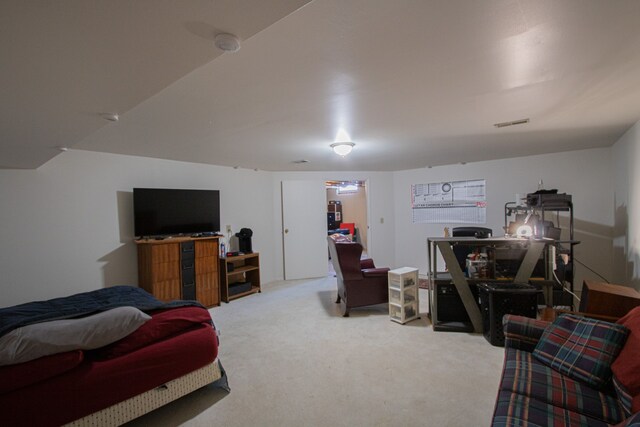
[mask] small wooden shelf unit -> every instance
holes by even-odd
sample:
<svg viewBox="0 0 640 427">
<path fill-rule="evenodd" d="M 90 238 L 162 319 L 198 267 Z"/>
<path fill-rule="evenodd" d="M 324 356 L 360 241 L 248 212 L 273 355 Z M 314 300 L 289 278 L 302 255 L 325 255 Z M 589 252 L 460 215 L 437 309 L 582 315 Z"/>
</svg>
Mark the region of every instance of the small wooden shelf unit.
<svg viewBox="0 0 640 427">
<path fill-rule="evenodd" d="M 259 264 L 259 254 L 255 252 L 236 256 L 221 257 L 219 261 L 221 299 L 227 303 L 234 299 L 255 293 L 261 292 Z M 248 287 L 250 282 L 250 288 L 240 292 L 234 293 L 234 287 Z"/>
</svg>

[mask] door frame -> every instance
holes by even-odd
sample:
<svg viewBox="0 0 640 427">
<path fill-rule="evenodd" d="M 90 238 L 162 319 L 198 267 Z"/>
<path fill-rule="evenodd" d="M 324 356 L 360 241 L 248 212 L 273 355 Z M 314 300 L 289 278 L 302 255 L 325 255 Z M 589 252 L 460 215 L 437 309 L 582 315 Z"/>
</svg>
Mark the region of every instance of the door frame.
<svg viewBox="0 0 640 427">
<path fill-rule="evenodd" d="M 370 196 L 370 179 L 349 178 L 351 179 L 326 179 L 325 182 L 330 181 L 358 181 L 363 182 L 364 187 L 365 199 L 365 218 L 364 231 L 366 234 L 366 250 L 369 257 L 371 253 L 372 243 L 371 235 L 370 218 L 371 205 Z"/>
</svg>

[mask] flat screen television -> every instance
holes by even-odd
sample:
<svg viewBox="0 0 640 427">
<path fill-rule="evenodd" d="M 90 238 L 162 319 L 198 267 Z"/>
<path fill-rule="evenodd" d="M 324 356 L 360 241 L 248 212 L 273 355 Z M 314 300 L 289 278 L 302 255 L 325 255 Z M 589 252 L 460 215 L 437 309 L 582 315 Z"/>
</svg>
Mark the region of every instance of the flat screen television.
<svg viewBox="0 0 640 427">
<path fill-rule="evenodd" d="M 134 214 L 134 234 L 141 237 L 207 233 L 220 232 L 220 203 L 219 190 L 166 189 L 148 188 L 133 188 Z"/>
</svg>

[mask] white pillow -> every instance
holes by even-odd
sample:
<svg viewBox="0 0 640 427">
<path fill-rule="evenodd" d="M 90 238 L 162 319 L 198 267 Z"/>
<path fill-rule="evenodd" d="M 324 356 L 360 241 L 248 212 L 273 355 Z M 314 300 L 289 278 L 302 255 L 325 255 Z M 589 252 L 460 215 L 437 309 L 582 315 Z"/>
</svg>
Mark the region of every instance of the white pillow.
<svg viewBox="0 0 640 427">
<path fill-rule="evenodd" d="M 119 340 L 132 333 L 152 317 L 133 307 L 128 306 L 115 308 L 82 318 L 58 320 L 34 324 L 18 328 L 0 337 L 0 366 L 21 363 L 49 355 L 79 349 L 86 350 L 99 348 Z"/>
</svg>

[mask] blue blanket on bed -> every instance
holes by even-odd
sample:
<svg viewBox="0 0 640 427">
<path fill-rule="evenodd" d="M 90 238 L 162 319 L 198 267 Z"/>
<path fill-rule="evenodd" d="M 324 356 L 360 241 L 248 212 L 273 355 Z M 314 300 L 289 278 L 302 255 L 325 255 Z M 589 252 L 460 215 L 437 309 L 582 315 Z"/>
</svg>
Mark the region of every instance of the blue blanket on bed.
<svg viewBox="0 0 640 427">
<path fill-rule="evenodd" d="M 122 306 L 132 306 L 146 312 L 155 310 L 186 306 L 203 306 L 196 301 L 179 300 L 168 302 L 162 302 L 141 288 L 129 286 L 116 286 L 98 290 L 55 299 L 27 303 L 11 307 L 0 309 L 0 336 L 20 327 L 40 322 L 80 317 Z"/>
</svg>

